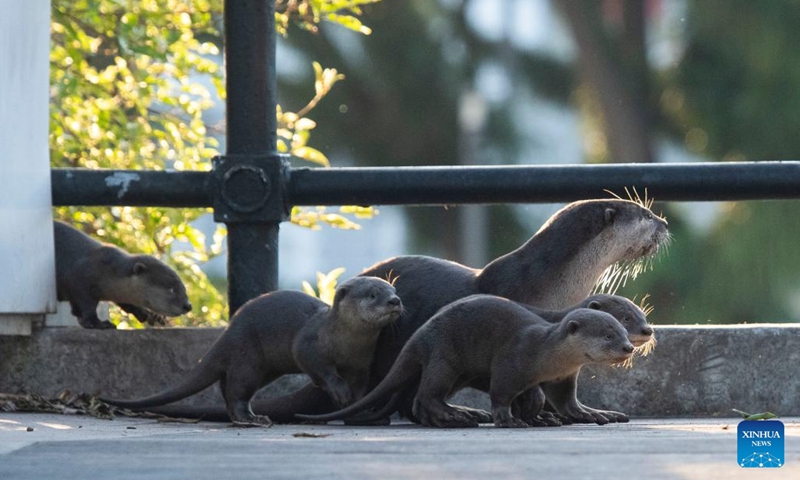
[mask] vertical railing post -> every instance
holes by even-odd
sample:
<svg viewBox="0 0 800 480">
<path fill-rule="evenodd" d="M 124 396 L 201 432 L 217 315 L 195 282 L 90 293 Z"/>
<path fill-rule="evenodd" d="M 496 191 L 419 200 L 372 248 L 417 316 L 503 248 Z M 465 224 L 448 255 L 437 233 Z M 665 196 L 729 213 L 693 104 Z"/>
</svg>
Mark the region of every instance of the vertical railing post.
<svg viewBox="0 0 800 480">
<path fill-rule="evenodd" d="M 275 2 L 271 0 L 224 0 L 224 41 L 227 100 L 226 120 L 227 126 L 226 155 L 215 158 L 214 169 L 216 184 L 214 195 L 215 220 L 226 223 L 228 231 L 228 281 L 229 303 L 231 315 L 246 301 L 268 291 L 276 290 L 278 283 L 278 235 L 280 222 L 286 218 L 285 190 L 283 177 L 286 166 L 276 151 L 276 121 Z"/>
</svg>

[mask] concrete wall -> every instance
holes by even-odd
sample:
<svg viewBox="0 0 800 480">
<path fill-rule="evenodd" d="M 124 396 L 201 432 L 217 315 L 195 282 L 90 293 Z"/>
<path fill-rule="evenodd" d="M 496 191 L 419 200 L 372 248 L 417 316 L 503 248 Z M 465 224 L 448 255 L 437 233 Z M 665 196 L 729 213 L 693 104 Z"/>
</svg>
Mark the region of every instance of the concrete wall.
<svg viewBox="0 0 800 480">
<path fill-rule="evenodd" d="M 579 383 L 581 401 L 590 406 L 620 410 L 635 416 L 732 416 L 731 407 L 751 412 L 771 411 L 782 416 L 800 415 L 800 326 L 762 325 L 763 326 L 657 327 L 658 346 L 648 357 L 637 358 L 632 369 L 598 366 L 584 368 Z M 54 396 L 62 390 L 100 392 L 109 396 L 131 398 L 151 394 L 176 383 L 192 367 L 220 333 L 220 329 L 155 329 L 136 331 L 96 331 L 77 328 L 47 328 L 36 331 L 31 337 L 0 337 L 0 392 L 13 393 L 25 391 Z M 286 376 L 261 393 L 270 395 L 291 390 L 304 380 L 299 376 Z M 189 399 L 188 404 L 221 403 L 221 397 L 215 387 Z M 479 406 L 486 406 L 486 395 L 467 392 L 455 399 Z"/>
</svg>

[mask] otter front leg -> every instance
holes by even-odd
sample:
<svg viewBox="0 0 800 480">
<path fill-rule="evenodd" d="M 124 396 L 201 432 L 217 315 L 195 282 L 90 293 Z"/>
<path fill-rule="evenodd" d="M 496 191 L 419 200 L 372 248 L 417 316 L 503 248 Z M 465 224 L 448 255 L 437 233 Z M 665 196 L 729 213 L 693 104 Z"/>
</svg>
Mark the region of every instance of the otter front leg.
<svg viewBox="0 0 800 480">
<path fill-rule="evenodd" d="M 595 413 L 585 410 L 576 397 L 578 373 L 558 381 L 545 383 L 540 385 L 546 396 L 547 400 L 554 409 L 569 422 L 578 423 L 595 423 L 602 425 L 609 423 L 609 419 L 600 413 Z"/>
<path fill-rule="evenodd" d="M 526 389 L 524 385 L 519 384 L 517 372 L 509 368 L 503 368 L 495 368 L 491 380 L 489 391 L 493 419 L 496 427 L 505 428 L 524 428 L 532 426 L 521 419 L 514 416 L 512 410 L 512 404 L 517 396 Z"/>
<path fill-rule="evenodd" d="M 73 293 L 70 303 L 72 315 L 76 317 L 79 323 L 83 328 L 92 329 L 116 329 L 115 325 L 108 321 L 101 321 L 97 315 L 98 300 L 91 298 L 91 296 L 78 294 Z"/>
<path fill-rule="evenodd" d="M 314 384 L 324 390 L 330 397 L 338 408 L 342 408 L 351 404 L 354 400 L 354 395 L 352 390 L 348 384 L 338 373 L 335 367 L 324 359 L 316 352 L 311 351 L 298 356 L 297 362 L 302 371 L 308 374 Z"/>
<path fill-rule="evenodd" d="M 542 411 L 545 403 L 545 394 L 539 386 L 535 386 L 523 392 L 515 398 L 512 404 L 512 414 L 517 418 L 521 419 L 532 426 L 561 426 L 562 424 L 557 418 L 550 413 Z"/>
</svg>

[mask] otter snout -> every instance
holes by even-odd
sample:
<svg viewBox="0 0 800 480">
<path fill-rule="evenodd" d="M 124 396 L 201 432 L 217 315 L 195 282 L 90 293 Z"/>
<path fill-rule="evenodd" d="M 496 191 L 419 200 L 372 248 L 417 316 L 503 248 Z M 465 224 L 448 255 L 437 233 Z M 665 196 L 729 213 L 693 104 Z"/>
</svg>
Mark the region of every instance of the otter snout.
<svg viewBox="0 0 800 480">
<path fill-rule="evenodd" d="M 184 313 L 187 313 L 191 311 L 193 307 L 192 306 L 192 305 L 188 300 L 183 306 Z"/>
<path fill-rule="evenodd" d="M 646 326 L 648 327 L 643 327 L 640 333 L 644 336 L 649 336 L 653 335 L 654 331 L 652 327 Z"/>
<path fill-rule="evenodd" d="M 623 351 L 627 353 L 632 354 L 634 350 L 634 346 L 630 343 L 626 343 L 622 348 Z"/>
<path fill-rule="evenodd" d="M 387 300 L 388 305 L 395 307 L 401 307 L 402 305 L 401 300 L 398 296 L 394 295 Z"/>
</svg>

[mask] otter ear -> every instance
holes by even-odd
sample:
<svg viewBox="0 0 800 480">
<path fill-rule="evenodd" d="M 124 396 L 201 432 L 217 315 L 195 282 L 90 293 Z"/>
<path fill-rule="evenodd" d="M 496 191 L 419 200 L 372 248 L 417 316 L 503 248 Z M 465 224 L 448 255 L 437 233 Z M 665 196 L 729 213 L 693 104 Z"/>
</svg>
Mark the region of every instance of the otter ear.
<svg viewBox="0 0 800 480">
<path fill-rule="evenodd" d="M 572 320 L 568 322 L 567 328 L 568 334 L 572 335 L 576 333 L 579 328 L 579 324 L 576 320 Z"/>
<path fill-rule="evenodd" d="M 349 290 L 347 286 L 340 286 L 340 287 L 336 289 L 336 292 L 334 302 L 337 303 L 343 299 L 344 299 L 347 294 Z"/>
<path fill-rule="evenodd" d="M 596 310 L 600 310 L 601 309 L 601 305 L 599 301 L 593 300 L 587 306 L 587 308 Z"/>
<path fill-rule="evenodd" d="M 135 275 L 139 275 L 143 273 L 147 270 L 147 268 L 145 264 L 141 262 L 135 262 L 133 268 L 133 274 Z"/>
<path fill-rule="evenodd" d="M 607 208 L 604 212 L 604 217 L 606 224 L 612 224 L 614 220 L 614 218 L 616 214 L 617 213 L 615 209 L 611 208 Z"/>
</svg>

